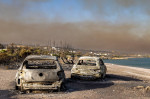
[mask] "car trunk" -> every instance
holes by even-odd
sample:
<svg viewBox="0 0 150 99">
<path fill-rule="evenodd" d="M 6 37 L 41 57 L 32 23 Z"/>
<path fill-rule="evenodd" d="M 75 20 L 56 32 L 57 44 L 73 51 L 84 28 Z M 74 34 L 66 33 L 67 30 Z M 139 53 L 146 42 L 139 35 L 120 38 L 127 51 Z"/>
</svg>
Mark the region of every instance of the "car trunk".
<svg viewBox="0 0 150 99">
<path fill-rule="evenodd" d="M 87 66 L 81 65 L 79 66 L 78 64 L 77 68 L 78 66 L 78 71 L 79 71 L 81 75 L 93 75 L 97 73 L 96 70 L 99 70 L 99 67 L 97 66 Z"/>
<path fill-rule="evenodd" d="M 45 81 L 54 82 L 59 80 L 59 78 L 57 74 L 57 71 L 59 70 L 55 69 L 26 69 L 24 70 L 23 71 L 23 77 L 26 82 L 44 82 Z"/>
</svg>

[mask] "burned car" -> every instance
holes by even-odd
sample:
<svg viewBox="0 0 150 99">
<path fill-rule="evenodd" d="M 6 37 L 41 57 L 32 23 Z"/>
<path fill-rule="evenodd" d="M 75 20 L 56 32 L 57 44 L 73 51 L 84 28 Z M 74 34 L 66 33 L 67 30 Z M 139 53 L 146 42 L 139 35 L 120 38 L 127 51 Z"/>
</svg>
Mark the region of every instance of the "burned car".
<svg viewBox="0 0 150 99">
<path fill-rule="evenodd" d="M 25 58 L 25 59 L 18 70 L 16 74 L 15 80 L 16 84 L 15 88 L 23 92 L 31 90 L 47 90 L 51 89 L 60 91 L 64 86 L 65 76 L 64 71 L 58 61 L 57 57 L 53 56 L 43 55 L 31 55 Z"/>
<path fill-rule="evenodd" d="M 80 78 L 84 79 L 91 80 L 99 78 L 105 78 L 107 69 L 105 65 L 104 64 L 103 60 L 98 57 L 89 57 L 83 56 L 85 57 L 80 57 L 78 61 L 74 64 L 72 69 L 71 70 L 71 78 Z"/>
</svg>

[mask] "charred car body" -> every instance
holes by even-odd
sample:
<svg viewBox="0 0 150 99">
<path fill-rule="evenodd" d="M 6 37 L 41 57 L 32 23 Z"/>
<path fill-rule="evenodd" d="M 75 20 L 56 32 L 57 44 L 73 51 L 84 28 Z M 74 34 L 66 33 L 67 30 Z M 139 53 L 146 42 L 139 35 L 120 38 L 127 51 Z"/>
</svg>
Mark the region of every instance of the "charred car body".
<svg viewBox="0 0 150 99">
<path fill-rule="evenodd" d="M 57 57 L 53 56 L 43 55 L 31 55 L 27 57 L 26 57 L 22 64 L 18 70 L 16 74 L 15 80 L 16 82 L 16 89 L 19 89 L 20 91 L 35 90 L 42 90 L 55 89 L 59 91 L 60 91 L 63 86 L 65 78 L 64 70 L 62 68 L 58 61 Z"/>
<path fill-rule="evenodd" d="M 103 60 L 98 57 L 89 57 L 83 56 L 85 57 L 80 57 L 78 61 L 77 60 L 76 64 L 74 64 L 72 69 L 71 72 L 71 78 L 80 78 L 78 77 L 90 80 L 92 79 L 101 78 L 105 78 L 107 69 L 106 66 L 105 67 Z"/>
</svg>

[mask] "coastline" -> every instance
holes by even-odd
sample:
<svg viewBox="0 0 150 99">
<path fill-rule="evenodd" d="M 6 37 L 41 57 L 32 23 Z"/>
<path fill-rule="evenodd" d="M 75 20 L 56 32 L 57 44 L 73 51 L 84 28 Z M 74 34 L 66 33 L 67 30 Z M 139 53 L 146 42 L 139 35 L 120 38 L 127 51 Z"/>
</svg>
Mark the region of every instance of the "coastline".
<svg viewBox="0 0 150 99">
<path fill-rule="evenodd" d="M 150 70 L 149 68 L 136 67 L 134 66 L 122 65 L 110 63 L 104 63 L 108 65 L 113 65 L 125 68 L 138 69 Z"/>
<path fill-rule="evenodd" d="M 112 73 L 116 74 L 130 76 L 132 76 L 146 80 L 150 80 L 150 69 L 142 68 L 138 67 L 134 67 L 122 65 L 120 65 L 109 63 L 105 63 L 107 67 L 108 73 L 110 73 L 114 74 Z"/>
<path fill-rule="evenodd" d="M 104 60 L 105 63 L 115 64 L 118 65 L 122 65 L 126 66 L 133 67 L 141 68 L 150 69 L 150 58 L 128 58 L 130 59 L 126 59 L 112 60 Z"/>
</svg>

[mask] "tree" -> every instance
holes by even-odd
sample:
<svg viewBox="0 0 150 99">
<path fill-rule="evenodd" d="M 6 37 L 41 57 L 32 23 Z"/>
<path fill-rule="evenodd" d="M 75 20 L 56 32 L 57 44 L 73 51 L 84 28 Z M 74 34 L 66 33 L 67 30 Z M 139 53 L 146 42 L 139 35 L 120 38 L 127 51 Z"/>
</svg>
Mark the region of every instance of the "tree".
<svg viewBox="0 0 150 99">
<path fill-rule="evenodd" d="M 11 54 L 13 54 L 15 51 L 14 42 L 13 44 L 12 42 L 8 48 L 8 52 Z"/>
<path fill-rule="evenodd" d="M 25 58 L 27 56 L 31 54 L 31 50 L 29 49 L 23 49 L 25 48 L 21 49 L 19 55 L 21 58 Z"/>
<path fill-rule="evenodd" d="M 3 64 L 9 63 L 11 58 L 9 57 L 7 53 L 0 53 L 0 64 L 4 63 Z"/>
<path fill-rule="evenodd" d="M 4 49 L 4 45 L 0 44 L 0 49 Z"/>
</svg>

